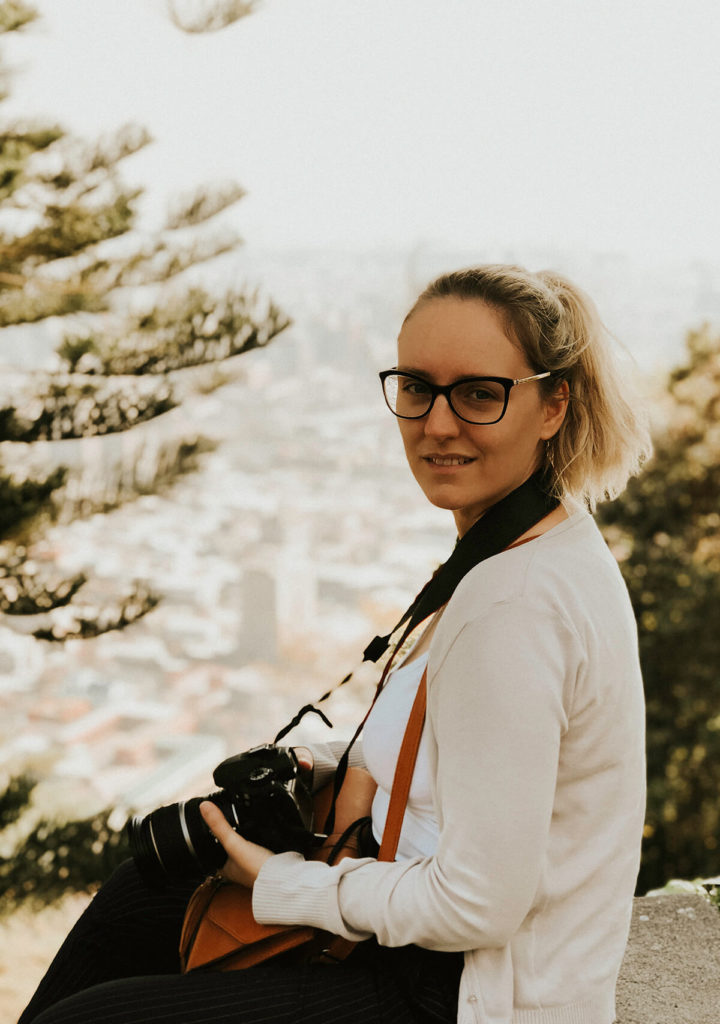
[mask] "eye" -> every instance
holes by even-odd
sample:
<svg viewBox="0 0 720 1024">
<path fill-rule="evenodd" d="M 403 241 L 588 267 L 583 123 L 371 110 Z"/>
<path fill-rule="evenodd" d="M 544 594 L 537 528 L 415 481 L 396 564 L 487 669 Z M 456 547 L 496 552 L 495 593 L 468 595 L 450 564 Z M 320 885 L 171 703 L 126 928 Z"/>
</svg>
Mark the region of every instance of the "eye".
<svg viewBox="0 0 720 1024">
<path fill-rule="evenodd" d="M 459 386 L 455 393 L 459 401 L 475 406 L 486 405 L 490 403 L 502 402 L 504 398 L 504 391 L 502 386 L 492 381 L 475 380 L 466 382 Z"/>
<path fill-rule="evenodd" d="M 400 390 L 405 394 L 411 397 L 427 397 L 430 393 L 430 388 L 425 382 L 411 378 L 400 378 Z"/>
<path fill-rule="evenodd" d="M 477 386 L 469 390 L 466 396 L 469 399 L 476 402 L 481 402 L 495 399 L 495 397 L 492 392 L 483 386 Z"/>
</svg>

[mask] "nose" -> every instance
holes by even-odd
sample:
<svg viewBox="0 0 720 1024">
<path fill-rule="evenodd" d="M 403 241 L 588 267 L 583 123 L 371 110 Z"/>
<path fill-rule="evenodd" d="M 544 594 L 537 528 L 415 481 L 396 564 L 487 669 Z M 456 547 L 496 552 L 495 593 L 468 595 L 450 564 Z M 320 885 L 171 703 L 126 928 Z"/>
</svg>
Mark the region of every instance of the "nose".
<svg viewBox="0 0 720 1024">
<path fill-rule="evenodd" d="M 460 429 L 460 422 L 452 410 L 445 395 L 438 395 L 430 411 L 424 419 L 424 432 L 426 436 L 438 439 L 458 436 Z"/>
</svg>

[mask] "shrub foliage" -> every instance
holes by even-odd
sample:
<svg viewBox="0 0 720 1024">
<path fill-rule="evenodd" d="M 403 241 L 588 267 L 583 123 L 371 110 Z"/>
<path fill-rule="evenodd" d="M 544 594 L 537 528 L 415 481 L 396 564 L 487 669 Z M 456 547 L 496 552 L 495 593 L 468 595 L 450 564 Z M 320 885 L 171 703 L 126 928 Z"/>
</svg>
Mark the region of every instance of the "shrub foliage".
<svg viewBox="0 0 720 1024">
<path fill-rule="evenodd" d="M 601 510 L 600 517 L 607 538 L 618 555 L 637 618 L 647 707 L 648 802 L 644 849 L 638 892 L 662 885 L 670 878 L 710 877 L 720 872 L 720 631 L 718 619 L 720 595 L 720 338 L 705 327 L 688 335 L 686 360 L 670 374 L 660 406 L 663 421 L 655 428 L 655 453 L 651 463 L 619 499 Z"/>
</svg>

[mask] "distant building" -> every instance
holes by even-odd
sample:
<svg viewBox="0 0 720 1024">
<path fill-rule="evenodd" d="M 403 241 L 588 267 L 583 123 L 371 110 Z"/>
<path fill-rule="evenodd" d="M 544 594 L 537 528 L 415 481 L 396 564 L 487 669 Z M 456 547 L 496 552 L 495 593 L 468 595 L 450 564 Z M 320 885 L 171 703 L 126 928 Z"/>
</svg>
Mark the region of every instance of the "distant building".
<svg viewBox="0 0 720 1024">
<path fill-rule="evenodd" d="M 242 594 L 242 621 L 239 651 L 244 661 L 260 660 L 274 663 L 278 657 L 278 623 L 275 574 L 271 568 L 257 566 L 244 568 Z"/>
</svg>

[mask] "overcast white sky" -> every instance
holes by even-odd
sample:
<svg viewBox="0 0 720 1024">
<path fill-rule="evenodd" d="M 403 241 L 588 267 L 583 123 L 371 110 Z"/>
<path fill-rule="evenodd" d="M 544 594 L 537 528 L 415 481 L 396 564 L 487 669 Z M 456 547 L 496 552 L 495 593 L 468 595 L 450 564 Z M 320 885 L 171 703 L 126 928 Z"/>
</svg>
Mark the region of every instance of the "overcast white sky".
<svg viewBox="0 0 720 1024">
<path fill-rule="evenodd" d="M 411 246 L 425 241 L 461 246 L 537 246 L 620 252 L 642 259 L 720 260 L 720 130 L 720 4 L 715 0 L 288 0 L 265 0 L 253 16 L 218 34 L 188 38 L 170 25 L 160 0 L 34 0 L 43 17 L 20 41 L 2 43 L 18 70 L 13 83 L 12 110 L 46 115 L 84 133 L 94 134 L 133 119 L 149 126 L 158 143 L 127 165 L 127 176 L 149 185 L 157 197 L 218 176 L 238 179 L 250 193 L 237 210 L 244 237 L 261 246 Z"/>
</svg>

